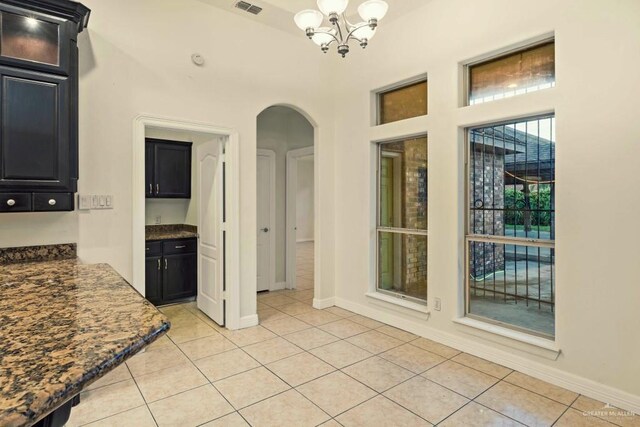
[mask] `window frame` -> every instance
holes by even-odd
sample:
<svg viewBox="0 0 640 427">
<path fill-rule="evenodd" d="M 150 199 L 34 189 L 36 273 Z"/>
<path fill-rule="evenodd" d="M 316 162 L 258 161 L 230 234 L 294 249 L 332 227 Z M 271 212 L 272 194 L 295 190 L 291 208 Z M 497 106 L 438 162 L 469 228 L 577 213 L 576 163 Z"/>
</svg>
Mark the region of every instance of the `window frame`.
<svg viewBox="0 0 640 427">
<path fill-rule="evenodd" d="M 429 142 L 428 134 L 427 132 L 374 142 L 376 161 L 375 188 L 376 192 L 375 215 L 375 276 L 373 294 L 370 296 L 376 297 L 379 295 L 388 297 L 411 304 L 407 307 L 421 311 L 419 307 L 427 308 L 429 292 L 427 278 L 427 294 L 424 299 L 414 297 L 396 292 L 385 290 L 380 288 L 380 237 L 382 233 L 390 233 L 390 234 L 423 236 L 427 238 L 427 275 L 429 271 L 428 265 L 429 261 L 428 252 L 428 232 L 429 226 L 427 221 L 427 230 L 396 227 L 386 227 L 381 226 L 381 194 L 380 190 L 381 178 L 382 155 L 384 150 L 381 148 L 386 144 L 391 144 L 419 138 L 426 138 L 427 148 L 428 153 Z M 427 161 L 427 178 L 429 174 L 428 159 Z M 428 184 L 429 180 L 427 179 L 427 195 L 428 193 Z M 427 219 L 428 217 L 428 204 L 427 206 Z"/>
<path fill-rule="evenodd" d="M 471 67 L 487 62 L 495 60 L 538 47 L 551 42 L 556 43 L 555 34 L 551 34 L 538 38 L 520 43 L 517 45 L 508 47 L 463 63 L 463 107 L 471 107 L 501 100 L 506 98 L 475 104 L 470 104 L 471 74 Z M 524 94 L 516 95 L 514 97 L 528 94 Z M 556 81 L 551 88 L 556 86 Z"/>
<path fill-rule="evenodd" d="M 374 105 L 375 110 L 374 119 L 374 126 L 383 126 L 401 122 L 421 117 L 425 117 L 429 115 L 429 79 L 427 74 L 423 74 L 418 76 L 406 79 L 378 89 L 374 91 L 375 100 Z M 383 110 L 382 105 L 382 99 L 383 95 L 411 86 L 416 85 L 421 83 L 427 83 L 427 96 L 426 100 L 427 104 L 427 114 L 399 120 L 387 123 L 382 123 L 382 114 Z"/>
<path fill-rule="evenodd" d="M 464 213 L 464 297 L 463 305 L 464 309 L 463 319 L 465 318 L 491 325 L 526 334 L 526 335 L 540 338 L 555 342 L 557 337 L 557 332 L 552 335 L 515 325 L 470 313 L 470 244 L 476 242 L 523 246 L 556 250 L 555 239 L 516 238 L 518 237 L 470 233 L 470 222 L 471 202 L 470 191 L 471 169 L 471 157 L 470 134 L 473 129 L 483 128 L 556 117 L 556 113 L 553 111 L 545 113 L 520 116 L 509 120 L 492 121 L 471 126 L 464 128 L 464 190 L 465 194 Z M 554 323 L 557 314 L 554 310 Z M 553 264 L 555 269 L 555 256 Z M 553 211 L 556 216 L 557 211 Z M 555 288 L 557 293 L 557 285 Z"/>
</svg>

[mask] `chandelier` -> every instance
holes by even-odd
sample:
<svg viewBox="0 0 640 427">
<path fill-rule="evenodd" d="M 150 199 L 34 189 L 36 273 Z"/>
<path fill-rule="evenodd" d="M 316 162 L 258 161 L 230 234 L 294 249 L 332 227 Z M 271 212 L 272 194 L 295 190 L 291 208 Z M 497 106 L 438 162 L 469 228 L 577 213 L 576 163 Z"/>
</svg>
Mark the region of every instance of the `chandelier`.
<svg viewBox="0 0 640 427">
<path fill-rule="evenodd" d="M 317 0 L 319 11 L 311 9 L 303 10 L 295 15 L 294 20 L 297 26 L 315 43 L 316 43 L 325 54 L 333 43 L 337 43 L 337 52 L 344 58 L 350 49 L 349 44 L 351 40 L 357 41 L 365 49 L 369 42 L 375 35 L 378 23 L 386 14 L 388 10 L 388 4 L 382 0 L 367 0 L 358 7 L 358 13 L 363 21 L 359 23 L 353 24 L 348 21 L 344 12 L 348 4 L 348 0 Z M 326 15 L 331 26 L 322 26 Z"/>
</svg>

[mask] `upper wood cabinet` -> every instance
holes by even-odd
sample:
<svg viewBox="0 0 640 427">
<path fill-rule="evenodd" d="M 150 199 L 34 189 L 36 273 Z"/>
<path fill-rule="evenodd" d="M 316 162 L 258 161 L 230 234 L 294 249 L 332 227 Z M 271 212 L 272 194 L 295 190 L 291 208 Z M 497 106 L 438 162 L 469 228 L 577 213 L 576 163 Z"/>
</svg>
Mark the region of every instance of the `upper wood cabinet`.
<svg viewBox="0 0 640 427">
<path fill-rule="evenodd" d="M 162 140 L 147 138 L 145 154 L 145 190 L 147 198 L 191 198 L 191 175 L 192 143 Z"/>
<path fill-rule="evenodd" d="M 66 0 L 0 0 L 0 197 L 0 203 L 6 199 L 6 206 L 0 207 L 0 212 L 73 210 L 73 193 L 77 192 L 78 170 L 78 59 L 77 36 L 86 26 L 90 11 L 81 4 Z M 34 203 L 47 196 L 51 204 Z M 66 193 L 66 195 L 53 197 L 50 193 Z"/>
<path fill-rule="evenodd" d="M 0 140 L 2 163 L 0 167 L 0 185 L 11 190 L 28 189 L 42 189 L 68 191 L 75 191 L 75 176 L 71 177 L 70 143 L 69 77 L 41 73 L 0 66 L 0 102 L 3 107 L 0 114 L 1 127 Z"/>
</svg>

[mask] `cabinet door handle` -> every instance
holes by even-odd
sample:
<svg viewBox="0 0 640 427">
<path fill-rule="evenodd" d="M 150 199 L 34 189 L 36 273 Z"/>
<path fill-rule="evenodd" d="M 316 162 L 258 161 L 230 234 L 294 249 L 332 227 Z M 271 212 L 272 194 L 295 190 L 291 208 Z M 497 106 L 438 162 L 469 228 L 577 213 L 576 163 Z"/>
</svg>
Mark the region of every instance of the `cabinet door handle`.
<svg viewBox="0 0 640 427">
<path fill-rule="evenodd" d="M 158 267 L 157 265 L 158 270 L 161 270 L 161 261 L 159 258 L 157 261 Z"/>
<path fill-rule="evenodd" d="M 48 202 L 49 205 L 51 206 L 55 206 L 57 202 L 56 201 L 55 199 L 50 199 Z"/>
<path fill-rule="evenodd" d="M 10 199 L 8 200 L 7 201 L 7 205 L 10 206 L 14 206 L 16 203 L 14 199 Z"/>
<path fill-rule="evenodd" d="M 159 189 L 159 184 L 156 184 L 156 194 L 159 194 L 160 190 Z"/>
<path fill-rule="evenodd" d="M 168 265 L 166 257 L 164 261 L 165 269 L 166 270 L 168 269 Z"/>
<path fill-rule="evenodd" d="M 149 185 L 150 190 L 149 191 L 150 194 L 153 194 L 153 188 L 151 182 Z"/>
<path fill-rule="evenodd" d="M 179 245 L 175 246 L 175 249 L 181 249 L 186 248 L 186 245 Z"/>
</svg>

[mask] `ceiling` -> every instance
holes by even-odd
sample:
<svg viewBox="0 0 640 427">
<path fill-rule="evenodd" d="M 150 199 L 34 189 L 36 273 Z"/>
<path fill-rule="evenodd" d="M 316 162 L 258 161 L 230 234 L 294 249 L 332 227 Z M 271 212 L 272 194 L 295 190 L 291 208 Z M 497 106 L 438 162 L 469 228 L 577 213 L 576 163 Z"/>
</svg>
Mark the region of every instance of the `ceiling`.
<svg viewBox="0 0 640 427">
<path fill-rule="evenodd" d="M 273 27 L 291 33 L 300 34 L 300 30 L 295 25 L 293 21 L 293 16 L 302 9 L 317 9 L 316 0 L 244 0 L 250 3 L 263 8 L 263 11 L 258 15 L 254 15 L 233 7 L 238 0 L 198 0 L 211 5 L 223 9 L 247 18 Z M 389 11 L 387 15 L 384 19 L 385 22 L 391 21 L 412 11 L 428 3 L 424 0 L 386 0 L 389 5 Z M 357 7 L 365 0 L 351 0 L 347 12 L 347 16 L 354 21 L 359 20 L 357 17 Z"/>
</svg>

